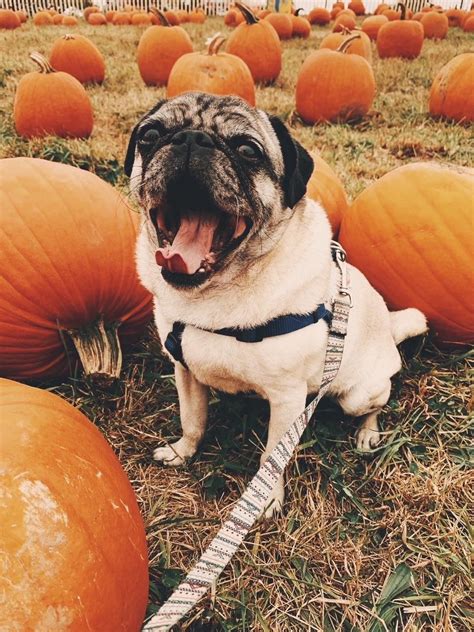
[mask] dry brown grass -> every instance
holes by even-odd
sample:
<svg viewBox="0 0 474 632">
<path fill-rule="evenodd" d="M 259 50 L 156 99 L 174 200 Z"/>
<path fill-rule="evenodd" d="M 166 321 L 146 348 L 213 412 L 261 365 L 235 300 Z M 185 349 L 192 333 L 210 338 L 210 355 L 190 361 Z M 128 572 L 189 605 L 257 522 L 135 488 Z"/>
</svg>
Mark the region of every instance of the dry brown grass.
<svg viewBox="0 0 474 632">
<path fill-rule="evenodd" d="M 204 599 L 180 630 L 283 632 L 319 630 L 353 632 L 394 630 L 460 632 L 472 629 L 471 548 L 473 495 L 470 390 L 468 354 L 442 354 L 428 343 L 422 350 L 410 349 L 405 369 L 395 378 L 392 396 L 384 414 L 385 440 L 369 460 L 356 452 L 353 439 L 355 424 L 332 405 L 324 401 L 289 467 L 285 515 L 271 523 L 258 523 L 219 581 L 214 593 Z M 171 365 L 160 356 L 159 345 L 151 331 L 145 342 L 128 357 L 121 381 L 112 390 L 102 391 L 79 378 L 52 387 L 79 407 L 100 427 L 116 451 L 133 484 L 147 525 L 151 579 L 150 612 L 154 611 L 208 543 L 256 469 L 266 430 L 267 405 L 256 400 L 218 395 L 212 400 L 210 424 L 202 450 L 183 470 L 168 470 L 155 465 L 151 458 L 152 448 L 179 435 L 179 417 Z M 421 58 L 412 62 L 375 60 L 378 94 L 369 117 L 357 126 L 337 125 L 303 126 L 293 112 L 295 77 L 305 55 L 316 46 L 326 30 L 314 28 L 311 40 L 284 44 L 284 70 L 276 85 L 258 90 L 258 106 L 287 119 L 297 137 L 310 149 L 318 149 L 339 174 L 351 197 L 388 170 L 413 159 L 440 159 L 463 165 L 473 164 L 469 127 L 433 121 L 426 114 L 428 90 L 435 72 L 452 57 L 472 47 L 472 38 L 454 29 L 444 43 L 425 42 Z M 97 115 L 94 135 L 86 141 L 50 139 L 26 141 L 15 137 L 11 117 L 15 84 L 31 67 L 27 53 L 34 49 L 47 53 L 54 38 L 67 30 L 62 27 L 31 28 L 0 34 L 0 64 L 1 156 L 34 155 L 87 167 L 120 187 L 126 183 L 121 166 L 130 130 L 139 116 L 164 95 L 164 90 L 143 87 L 133 58 L 141 29 L 132 27 L 95 28 L 83 25 L 78 29 L 96 42 L 108 61 L 105 86 L 88 88 Z M 204 26 L 186 26 L 199 47 L 208 35 L 224 28 L 221 20 L 209 20 Z M 399 590 L 393 590 L 394 578 L 400 580 Z"/>
</svg>

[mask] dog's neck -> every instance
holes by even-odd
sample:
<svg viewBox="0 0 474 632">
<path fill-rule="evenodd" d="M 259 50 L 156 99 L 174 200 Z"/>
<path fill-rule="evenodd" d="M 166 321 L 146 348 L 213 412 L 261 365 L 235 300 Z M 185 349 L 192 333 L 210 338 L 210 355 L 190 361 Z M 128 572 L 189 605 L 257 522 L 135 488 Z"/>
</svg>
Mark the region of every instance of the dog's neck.
<svg viewBox="0 0 474 632">
<path fill-rule="evenodd" d="M 330 251 L 331 230 L 326 215 L 318 204 L 306 199 L 295 211 L 282 238 L 269 253 L 255 261 L 236 279 L 227 279 L 223 272 L 207 288 L 190 292 L 177 290 L 169 285 L 160 277 L 156 289 L 156 300 L 157 308 L 167 320 L 192 324 L 207 329 L 217 329 L 225 327 L 254 327 L 282 314 L 312 312 L 319 303 L 327 301 L 334 295 L 337 278 Z"/>
</svg>

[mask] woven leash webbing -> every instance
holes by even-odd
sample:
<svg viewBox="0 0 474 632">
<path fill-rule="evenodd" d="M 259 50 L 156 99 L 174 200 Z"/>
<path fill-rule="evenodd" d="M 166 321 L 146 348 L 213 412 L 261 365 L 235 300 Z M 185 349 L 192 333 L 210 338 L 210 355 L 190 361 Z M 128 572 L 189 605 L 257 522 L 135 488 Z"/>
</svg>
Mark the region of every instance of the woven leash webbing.
<svg viewBox="0 0 474 632">
<path fill-rule="evenodd" d="M 144 627 L 142 632 L 167 632 L 184 617 L 212 586 L 240 546 L 249 531 L 268 504 L 268 499 L 276 482 L 283 473 L 297 446 L 320 400 L 324 395 L 338 372 L 342 359 L 349 312 L 351 305 L 345 267 L 345 252 L 338 246 L 333 246 L 341 277 L 339 296 L 333 301 L 333 318 L 328 337 L 322 380 L 318 394 L 292 424 L 280 440 L 253 478 L 226 521 L 193 568 L 160 609 Z"/>
</svg>

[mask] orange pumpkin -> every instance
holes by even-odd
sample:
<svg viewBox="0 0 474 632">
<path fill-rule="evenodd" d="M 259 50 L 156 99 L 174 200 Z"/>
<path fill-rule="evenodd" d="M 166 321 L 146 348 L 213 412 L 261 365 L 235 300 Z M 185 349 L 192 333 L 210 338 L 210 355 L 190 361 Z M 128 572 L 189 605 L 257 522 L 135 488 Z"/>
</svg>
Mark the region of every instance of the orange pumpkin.
<svg viewBox="0 0 474 632">
<path fill-rule="evenodd" d="M 386 17 L 390 21 L 400 20 L 401 18 L 401 11 L 398 11 L 394 9 L 387 9 L 380 13 Z"/>
<path fill-rule="evenodd" d="M 103 83 L 105 76 L 105 64 L 103 56 L 99 50 L 89 39 L 82 35 L 75 35 L 67 34 L 56 40 L 53 45 L 50 56 L 50 64 L 57 70 L 66 72 L 73 76 L 83 84 L 88 83 Z M 100 14 L 94 12 L 90 17 Z"/>
<path fill-rule="evenodd" d="M 2 159 L 0 166 L 0 205 L 1 209 L 0 256 L 0 375 L 16 379 L 48 379 L 67 375 L 75 370 L 79 353 L 86 372 L 117 376 L 120 369 L 121 354 L 117 339 L 122 343 L 129 343 L 141 333 L 151 316 L 151 298 L 138 282 L 134 262 L 134 255 L 138 216 L 130 210 L 115 189 L 92 173 L 68 165 L 32 158 Z M 103 360 L 95 354 L 95 350 L 103 350 Z"/>
<path fill-rule="evenodd" d="M 191 53 L 184 55 L 177 60 L 170 73 L 167 88 L 167 94 L 168 98 L 190 91 L 197 91 L 220 95 L 237 95 L 247 101 L 250 105 L 255 106 L 255 88 L 253 78 L 247 65 L 238 56 L 218 51 L 226 39 L 217 35 L 210 42 L 206 52 Z"/>
<path fill-rule="evenodd" d="M 370 63 L 372 63 L 372 50 L 369 37 L 363 32 L 358 31 L 358 38 L 352 39 L 345 52 L 348 54 L 356 54 L 362 56 Z M 355 32 L 345 31 L 342 33 L 330 33 L 324 37 L 320 44 L 320 49 L 326 48 L 334 50 L 337 50 L 340 45 Z"/>
<path fill-rule="evenodd" d="M 308 21 L 309 19 L 310 24 L 319 25 L 323 26 L 329 23 L 331 19 L 331 16 L 328 10 L 324 8 L 317 7 L 311 10 L 308 16 Z"/>
<path fill-rule="evenodd" d="M 28 16 L 26 12 L 22 10 L 16 10 L 15 13 L 19 19 L 20 21 L 20 23 L 26 23 L 28 19 Z"/>
<path fill-rule="evenodd" d="M 424 33 L 424 37 L 430 39 L 443 39 L 446 37 L 449 27 L 448 19 L 445 14 L 431 11 L 424 14 L 420 21 L 423 27 Z"/>
<path fill-rule="evenodd" d="M 91 135 L 93 127 L 93 114 L 91 102 L 84 88 L 76 78 L 65 72 L 56 72 L 45 58 L 38 53 L 33 53 L 29 56 L 39 67 L 39 72 L 32 72 L 23 76 L 18 84 L 15 96 L 13 111 L 13 116 L 17 133 L 27 138 L 54 135 L 62 137 L 83 138 Z"/>
<path fill-rule="evenodd" d="M 190 23 L 199 24 L 203 24 L 206 20 L 206 16 L 204 12 L 202 10 L 198 9 L 198 10 L 193 11 L 188 14 L 188 20 Z"/>
<path fill-rule="evenodd" d="M 15 29 L 21 26 L 21 22 L 20 18 L 13 10 L 5 9 L 0 9 L 0 29 L 9 29 L 7 30 Z"/>
<path fill-rule="evenodd" d="M 53 21 L 52 17 L 49 12 L 45 11 L 40 11 L 33 16 L 33 24 L 36 26 L 45 26 L 52 25 Z"/>
<path fill-rule="evenodd" d="M 333 28 L 333 32 L 340 32 L 345 30 L 352 30 L 356 28 L 356 24 L 355 20 L 352 16 L 345 14 L 337 16 Z"/>
<path fill-rule="evenodd" d="M 399 57 L 408 59 L 412 59 L 418 57 L 423 46 L 424 34 L 423 26 L 417 21 L 406 19 L 406 9 L 404 4 L 398 4 L 401 8 L 401 19 L 392 21 L 383 25 L 378 32 L 376 43 L 378 53 L 380 58 L 388 58 Z"/>
<path fill-rule="evenodd" d="M 390 8 L 389 5 L 388 5 L 384 3 L 380 3 L 376 8 L 374 12 L 374 15 L 379 15 Z"/>
<path fill-rule="evenodd" d="M 235 27 L 236 25 L 236 20 L 238 13 L 235 9 L 230 9 L 226 14 L 224 18 L 224 24 L 227 26 L 231 27 Z"/>
<path fill-rule="evenodd" d="M 161 25 L 150 26 L 143 34 L 140 39 L 137 50 L 137 60 L 140 74 L 146 85 L 166 85 L 172 68 L 180 57 L 193 51 L 193 45 L 187 32 L 181 26 L 171 26 L 163 12 L 152 8 L 152 13 L 161 20 Z"/>
<path fill-rule="evenodd" d="M 388 22 L 388 18 L 383 15 L 376 15 L 367 17 L 363 22 L 361 26 L 362 30 L 371 40 L 375 41 L 377 38 L 378 32 L 382 25 Z"/>
<path fill-rule="evenodd" d="M 449 25 L 451 27 L 460 27 L 465 13 L 464 11 L 456 8 L 448 10 L 445 14 L 448 19 Z"/>
<path fill-rule="evenodd" d="M 282 53 L 280 40 L 273 26 L 265 19 L 261 20 L 253 13 L 251 9 L 239 1 L 235 5 L 240 9 L 246 21 L 241 24 L 232 32 L 227 41 L 226 51 L 239 57 L 247 64 L 255 82 L 261 82 L 266 83 L 274 81 L 280 73 L 282 64 Z"/>
<path fill-rule="evenodd" d="M 8 621 L 10 630 L 67 630 L 73 632 L 116 630 L 139 631 L 144 618 L 148 594 L 147 548 L 143 522 L 132 487 L 114 452 L 100 432 L 80 411 L 54 393 L 0 378 L 0 433 L 2 438 L 0 456 L 0 476 L 2 491 L 0 502 L 0 547 L 2 551 L 2 575 L 9 581 L 2 581 L 2 619 Z"/>
<path fill-rule="evenodd" d="M 464 53 L 453 58 L 439 71 L 434 80 L 431 88 L 429 102 L 429 110 L 432 116 L 448 118 L 460 122 L 474 121 L 474 53 Z"/>
<path fill-rule="evenodd" d="M 464 21 L 463 26 L 463 30 L 466 32 L 471 33 L 469 32 L 474 32 L 474 15 L 471 15 Z"/>
<path fill-rule="evenodd" d="M 131 23 L 131 14 L 127 12 L 116 12 L 112 19 L 112 24 L 120 26 L 125 25 L 130 25 Z"/>
<path fill-rule="evenodd" d="M 359 119 L 367 113 L 373 101 L 375 94 L 375 82 L 372 69 L 367 60 L 358 55 L 346 55 L 347 47 L 360 35 L 352 35 L 341 44 L 338 50 L 321 49 L 309 55 L 303 64 L 297 79 L 296 90 L 296 110 L 304 121 L 311 124 L 324 121 L 347 121 Z"/>
<path fill-rule="evenodd" d="M 62 25 L 67 26 L 77 26 L 78 22 L 77 18 L 73 16 L 66 15 L 62 17 Z"/>
<path fill-rule="evenodd" d="M 108 11 L 106 11 L 106 19 L 108 23 L 112 23 L 113 21 L 113 19 L 116 13 L 116 11 L 110 10 Z"/>
<path fill-rule="evenodd" d="M 293 30 L 292 21 L 290 15 L 281 13 L 271 13 L 265 17 L 264 20 L 269 22 L 273 26 L 279 37 L 282 40 L 291 39 Z"/>
<path fill-rule="evenodd" d="M 292 37 L 307 38 L 311 35 L 311 26 L 308 20 L 298 14 L 299 8 L 296 14 L 291 16 L 292 24 Z"/>
<path fill-rule="evenodd" d="M 365 7 L 362 1 L 363 0 L 352 0 L 348 5 L 348 9 L 352 10 L 355 14 L 357 16 L 361 16 L 365 14 Z"/>
<path fill-rule="evenodd" d="M 176 13 L 170 10 L 164 11 L 164 13 L 166 18 L 171 26 L 178 26 L 180 22 L 178 17 Z"/>
<path fill-rule="evenodd" d="M 314 163 L 314 169 L 310 179 L 307 184 L 307 196 L 320 203 L 326 212 L 331 225 L 333 236 L 337 235 L 342 218 L 348 207 L 347 197 L 342 183 L 336 174 L 329 165 L 319 154 L 311 153 Z"/>
<path fill-rule="evenodd" d="M 357 197 L 343 217 L 339 238 L 348 255 L 349 262 L 360 269 L 393 309 L 417 307 L 427 316 L 430 325 L 441 342 L 474 343 L 474 305 L 472 289 L 474 282 L 472 248 L 472 198 L 474 187 L 474 170 L 432 163 L 412 163 L 390 172 L 371 185 Z"/>
<path fill-rule="evenodd" d="M 63 16 L 59 13 L 52 16 L 54 26 L 55 25 L 63 24 L 62 23 Z"/>
<path fill-rule="evenodd" d="M 152 17 L 146 13 L 139 12 L 132 15 L 131 20 L 131 24 L 137 26 L 148 26 L 152 24 Z"/>
<path fill-rule="evenodd" d="M 86 21 L 88 21 L 90 15 L 91 15 L 96 12 L 100 12 L 100 11 L 99 7 L 95 6 L 89 6 L 84 9 L 83 16 Z"/>
<path fill-rule="evenodd" d="M 100 26 L 107 25 L 107 19 L 105 15 L 99 12 L 95 12 L 91 14 L 90 14 L 88 19 L 88 23 L 92 26 Z"/>
</svg>

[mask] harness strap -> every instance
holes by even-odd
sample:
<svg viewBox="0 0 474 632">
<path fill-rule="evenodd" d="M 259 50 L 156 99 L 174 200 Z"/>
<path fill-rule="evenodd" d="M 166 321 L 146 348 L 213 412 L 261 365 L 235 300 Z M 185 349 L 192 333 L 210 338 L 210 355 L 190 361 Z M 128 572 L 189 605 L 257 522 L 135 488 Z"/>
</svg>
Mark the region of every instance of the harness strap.
<svg viewBox="0 0 474 632">
<path fill-rule="evenodd" d="M 341 249 L 336 255 L 336 264 L 340 272 L 340 284 L 339 295 L 334 301 L 334 314 L 329 331 L 321 384 L 318 394 L 292 424 L 280 440 L 253 478 L 242 496 L 217 534 L 199 560 L 186 577 L 159 610 L 145 626 L 142 632 L 167 632 L 207 593 L 226 566 L 268 503 L 268 499 L 276 481 L 282 475 L 298 444 L 319 402 L 336 376 L 342 360 L 351 300 L 345 268 L 345 252 Z"/>
</svg>

